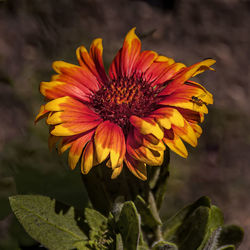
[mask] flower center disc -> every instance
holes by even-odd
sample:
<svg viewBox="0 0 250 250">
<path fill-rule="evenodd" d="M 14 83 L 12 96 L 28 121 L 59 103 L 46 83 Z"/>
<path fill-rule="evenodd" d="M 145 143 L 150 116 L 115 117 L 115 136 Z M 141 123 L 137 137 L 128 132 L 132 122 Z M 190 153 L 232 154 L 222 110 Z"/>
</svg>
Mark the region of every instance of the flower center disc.
<svg viewBox="0 0 250 250">
<path fill-rule="evenodd" d="M 129 119 L 131 115 L 136 115 L 141 117 L 145 116 L 153 110 L 155 106 L 155 101 L 156 92 L 153 88 L 142 76 L 133 75 L 130 77 L 121 77 L 117 79 L 112 80 L 107 84 L 106 84 L 90 98 L 91 102 L 91 106 L 94 108 L 95 112 L 101 116 L 103 120 L 109 120 L 117 124 L 124 129 L 129 126 Z"/>
</svg>

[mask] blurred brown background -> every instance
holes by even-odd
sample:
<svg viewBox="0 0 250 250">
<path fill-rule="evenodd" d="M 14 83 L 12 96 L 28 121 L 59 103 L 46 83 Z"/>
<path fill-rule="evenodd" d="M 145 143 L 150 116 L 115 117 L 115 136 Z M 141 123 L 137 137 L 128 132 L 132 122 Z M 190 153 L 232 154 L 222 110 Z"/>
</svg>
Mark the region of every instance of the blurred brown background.
<svg viewBox="0 0 250 250">
<path fill-rule="evenodd" d="M 163 217 L 170 216 L 174 211 L 204 195 L 211 197 L 212 201 L 224 211 L 226 224 L 233 223 L 243 226 L 245 233 L 245 238 L 240 250 L 250 249 L 250 169 L 250 135 L 249 128 L 250 120 L 249 103 L 250 87 L 249 83 L 250 69 L 249 57 L 250 53 L 250 0 L 172 0 L 168 1 L 160 0 L 129 0 L 105 0 L 59 0 L 55 1 L 43 0 L 0 0 L 0 249 L 18 249 L 18 243 L 25 249 L 35 244 L 24 232 L 10 211 L 7 197 L 16 194 L 45 194 L 78 207 L 84 206 L 87 202 L 86 195 L 82 195 L 83 189 L 78 170 L 71 172 L 67 166 L 66 156 L 58 157 L 56 152 L 50 153 L 47 148 L 47 128 L 43 122 L 34 127 L 33 120 L 43 100 L 38 91 L 39 81 L 48 81 L 52 73 L 51 64 L 54 60 L 64 60 L 76 64 L 75 49 L 82 44 L 88 47 L 92 39 L 99 37 L 104 38 L 104 60 L 107 67 L 117 51 L 122 45 L 123 38 L 130 28 L 136 26 L 138 35 L 142 38 L 143 48 L 153 50 L 189 65 L 208 57 L 217 59 L 216 72 L 206 72 L 198 77 L 198 81 L 214 94 L 215 104 L 211 107 L 203 125 L 204 131 L 196 149 L 188 148 L 190 157 L 186 160 L 171 153 L 171 174 L 168 191 L 162 213 Z"/>
</svg>

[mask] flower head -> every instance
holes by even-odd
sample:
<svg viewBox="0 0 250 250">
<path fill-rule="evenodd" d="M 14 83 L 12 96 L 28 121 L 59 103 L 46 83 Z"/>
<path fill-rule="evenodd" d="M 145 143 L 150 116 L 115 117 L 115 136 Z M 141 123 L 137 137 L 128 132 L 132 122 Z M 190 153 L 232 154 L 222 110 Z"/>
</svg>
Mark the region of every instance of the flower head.
<svg viewBox="0 0 250 250">
<path fill-rule="evenodd" d="M 81 161 L 81 172 L 87 174 L 92 167 L 106 161 L 106 165 L 114 170 L 111 178 L 115 178 L 121 173 L 124 162 L 128 168 L 134 175 L 143 180 L 147 179 L 146 165 L 156 166 L 162 164 L 165 147 L 186 158 L 188 154 L 182 140 L 193 146 L 197 146 L 197 138 L 202 134 L 202 128 L 197 124 L 203 122 L 204 116 L 208 111 L 206 105 L 213 102 L 212 95 L 201 85 L 188 79 L 207 70 L 216 61 L 208 59 L 188 67 L 181 63 L 176 63 L 173 59 L 159 55 L 153 51 L 141 51 L 141 43 L 133 28 L 127 34 L 122 47 L 119 51 L 111 64 L 107 75 L 105 71 L 102 56 L 103 48 L 101 39 L 96 39 L 92 42 L 89 53 L 84 46 L 78 48 L 76 53 L 80 66 L 75 65 L 60 61 L 53 62 L 53 67 L 57 74 L 53 76 L 50 82 L 42 82 L 40 86 L 40 92 L 50 101 L 42 105 L 36 121 L 47 116 L 46 122 L 50 127 L 49 147 L 51 148 L 58 142 L 59 153 L 69 150 L 68 158 L 70 167 L 74 169 L 78 161 Z"/>
</svg>

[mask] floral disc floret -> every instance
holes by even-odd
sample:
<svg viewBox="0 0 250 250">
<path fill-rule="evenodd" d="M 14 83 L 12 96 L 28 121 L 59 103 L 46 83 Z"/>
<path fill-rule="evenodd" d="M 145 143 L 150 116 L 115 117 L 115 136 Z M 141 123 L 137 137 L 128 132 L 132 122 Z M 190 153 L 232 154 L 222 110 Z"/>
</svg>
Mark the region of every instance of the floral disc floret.
<svg viewBox="0 0 250 250">
<path fill-rule="evenodd" d="M 130 124 L 129 118 L 133 115 L 135 115 L 143 117 L 149 115 L 155 108 L 157 104 L 156 99 L 157 92 L 145 79 L 142 74 L 137 74 L 135 73 L 129 77 L 125 76 L 118 77 L 117 79 L 112 79 L 99 90 L 90 97 L 90 104 L 103 120 L 108 120 L 117 124 L 125 131 L 129 130 Z"/>
</svg>

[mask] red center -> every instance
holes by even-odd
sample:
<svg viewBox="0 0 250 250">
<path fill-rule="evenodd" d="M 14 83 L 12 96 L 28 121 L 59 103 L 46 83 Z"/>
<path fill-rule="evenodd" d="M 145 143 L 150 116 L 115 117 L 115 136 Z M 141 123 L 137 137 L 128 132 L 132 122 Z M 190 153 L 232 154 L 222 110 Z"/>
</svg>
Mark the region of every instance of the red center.
<svg viewBox="0 0 250 250">
<path fill-rule="evenodd" d="M 117 124 L 124 129 L 127 129 L 129 126 L 129 119 L 131 115 L 136 115 L 141 117 L 146 116 L 155 109 L 156 103 L 155 104 L 157 92 L 143 77 L 143 75 L 137 75 L 135 74 L 130 77 L 120 77 L 117 79 L 110 80 L 110 83 L 106 84 L 90 98 L 91 100 L 91 105 L 97 113 L 101 116 L 103 120 L 109 120 Z"/>
</svg>

